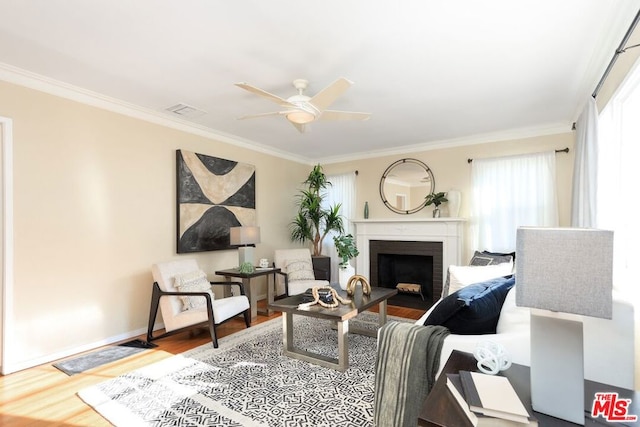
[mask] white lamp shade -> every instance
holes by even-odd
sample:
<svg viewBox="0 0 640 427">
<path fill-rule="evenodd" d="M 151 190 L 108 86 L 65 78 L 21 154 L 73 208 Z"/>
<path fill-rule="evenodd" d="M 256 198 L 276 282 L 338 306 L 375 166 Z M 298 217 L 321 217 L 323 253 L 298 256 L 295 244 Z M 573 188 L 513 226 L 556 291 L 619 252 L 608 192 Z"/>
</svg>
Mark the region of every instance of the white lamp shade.
<svg viewBox="0 0 640 427">
<path fill-rule="evenodd" d="M 520 227 L 517 231 L 516 256 L 516 304 L 521 306 L 608 319 L 612 316 L 613 231 L 581 228 L 552 228 Z"/>
<path fill-rule="evenodd" d="M 260 228 L 256 226 L 242 226 L 238 227 L 230 227 L 230 245 L 248 245 L 253 244 L 260 243 Z"/>
</svg>

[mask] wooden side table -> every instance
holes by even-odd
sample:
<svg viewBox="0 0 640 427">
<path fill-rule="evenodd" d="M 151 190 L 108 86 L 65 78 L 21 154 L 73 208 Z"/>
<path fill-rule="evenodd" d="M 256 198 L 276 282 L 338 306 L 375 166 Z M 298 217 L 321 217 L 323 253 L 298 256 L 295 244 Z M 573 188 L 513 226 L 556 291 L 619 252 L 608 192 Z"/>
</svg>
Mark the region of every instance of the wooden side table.
<svg viewBox="0 0 640 427">
<path fill-rule="evenodd" d="M 472 354 L 454 350 L 444 366 L 443 370 L 431 391 L 424 402 L 418 422 L 418 426 L 441 427 L 472 427 L 472 425 L 446 386 L 446 373 L 457 373 L 461 370 L 477 371 L 476 362 Z M 530 369 L 526 366 L 513 364 L 509 369 L 500 373 L 509 379 L 515 390 L 526 408 L 539 421 L 539 427 L 553 427 L 576 426 L 576 424 L 533 411 L 531 407 L 530 384 Z M 601 417 L 593 419 L 589 416 L 594 398 L 595 392 L 617 392 L 620 398 L 631 399 L 629 414 L 640 415 L 640 392 L 638 392 L 596 382 L 585 380 L 585 426 L 596 427 L 606 425 L 640 425 L 640 423 L 633 424 L 608 423 Z"/>
<path fill-rule="evenodd" d="M 251 320 L 253 321 L 257 316 L 258 312 L 257 305 L 257 290 L 251 289 L 251 279 L 256 277 L 267 276 L 267 307 L 274 302 L 274 288 L 276 284 L 276 274 L 280 272 L 281 268 L 256 268 L 253 273 L 241 273 L 237 267 L 232 269 L 220 270 L 215 272 L 215 274 L 225 277 L 226 281 L 230 281 L 234 278 L 241 279 L 246 293 L 250 303 Z M 260 311 L 260 314 L 270 315 L 273 312 L 268 308 L 264 311 Z M 269 283 L 269 276 L 272 275 L 272 284 Z"/>
</svg>

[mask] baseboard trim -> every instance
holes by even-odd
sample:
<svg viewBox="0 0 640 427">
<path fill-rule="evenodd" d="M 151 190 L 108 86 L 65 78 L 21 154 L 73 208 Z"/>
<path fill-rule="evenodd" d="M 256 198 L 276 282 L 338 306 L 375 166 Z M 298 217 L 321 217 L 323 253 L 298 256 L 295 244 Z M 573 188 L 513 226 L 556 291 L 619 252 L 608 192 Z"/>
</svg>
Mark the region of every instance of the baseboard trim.
<svg viewBox="0 0 640 427">
<path fill-rule="evenodd" d="M 50 363 L 64 358 L 112 344 L 134 338 L 147 333 L 147 328 L 141 328 L 113 336 L 97 341 L 43 356 L 33 359 L 9 364 L 2 366 L 1 371 L 2 375 L 6 375 L 23 370 Z M 156 324 L 153 330 L 164 329 L 164 324 Z"/>
</svg>

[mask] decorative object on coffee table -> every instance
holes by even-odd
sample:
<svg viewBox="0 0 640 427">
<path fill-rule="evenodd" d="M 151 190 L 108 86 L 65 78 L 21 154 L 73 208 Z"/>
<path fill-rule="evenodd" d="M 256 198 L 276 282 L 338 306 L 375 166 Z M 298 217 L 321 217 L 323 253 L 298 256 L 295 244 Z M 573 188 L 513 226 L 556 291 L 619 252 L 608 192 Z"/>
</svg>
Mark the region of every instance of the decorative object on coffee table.
<svg viewBox="0 0 640 427">
<path fill-rule="evenodd" d="M 368 281 L 364 276 L 360 275 L 355 275 L 350 278 L 348 282 L 346 291 L 349 296 L 353 296 L 355 294 L 355 290 L 358 283 L 362 284 L 362 291 L 364 295 L 371 295 L 371 287 Z"/>
<path fill-rule="evenodd" d="M 336 290 L 330 287 L 313 287 L 312 289 L 313 301 L 299 304 L 298 309 L 303 309 L 309 307 L 313 305 L 318 304 L 326 308 L 332 308 L 336 307 L 340 304 L 349 304 L 352 300 L 344 299 L 337 294 Z M 320 290 L 325 290 L 331 292 L 333 302 L 329 303 L 325 302 L 320 298 L 319 293 Z"/>
</svg>

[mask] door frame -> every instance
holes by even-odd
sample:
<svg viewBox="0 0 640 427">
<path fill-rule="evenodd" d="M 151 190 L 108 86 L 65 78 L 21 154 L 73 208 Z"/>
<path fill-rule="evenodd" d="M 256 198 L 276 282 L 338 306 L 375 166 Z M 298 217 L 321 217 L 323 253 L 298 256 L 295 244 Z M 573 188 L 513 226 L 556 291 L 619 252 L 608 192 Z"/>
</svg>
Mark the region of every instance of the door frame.
<svg viewBox="0 0 640 427">
<path fill-rule="evenodd" d="M 1 292 L 0 296 L 1 302 L 0 335 L 0 373 L 4 375 L 13 372 L 11 368 L 11 360 L 7 350 L 11 348 L 12 336 L 13 312 L 14 258 L 14 243 L 13 190 L 13 123 L 11 119 L 0 116 L 0 142 L 1 146 L 0 181 L 2 196 L 0 218 L 2 223 L 0 232 L 2 240 L 1 269 L 0 282 Z"/>
</svg>

